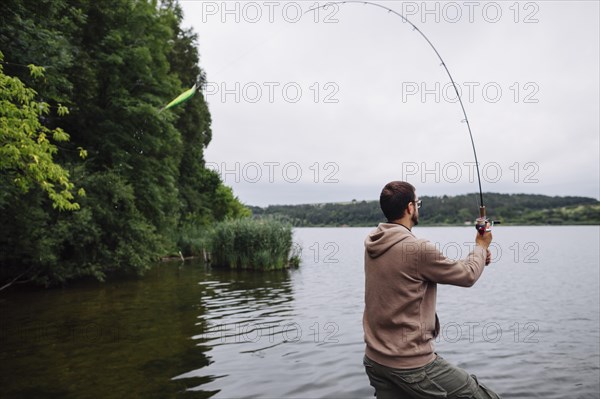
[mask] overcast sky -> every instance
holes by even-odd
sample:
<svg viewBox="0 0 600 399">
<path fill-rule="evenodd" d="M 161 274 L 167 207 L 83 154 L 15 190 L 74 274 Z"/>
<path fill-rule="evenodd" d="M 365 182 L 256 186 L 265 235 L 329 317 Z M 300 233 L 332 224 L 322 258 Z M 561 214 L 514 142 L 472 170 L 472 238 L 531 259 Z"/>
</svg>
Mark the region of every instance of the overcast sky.
<svg viewBox="0 0 600 399">
<path fill-rule="evenodd" d="M 419 195 L 463 194 L 477 192 L 473 153 L 466 123 L 449 78 L 428 43 L 401 18 L 375 6 L 350 3 L 307 12 L 316 1 L 183 1 L 184 24 L 198 33 L 201 64 L 209 82 L 204 90 L 212 116 L 213 139 L 205 154 L 208 166 L 219 170 L 224 181 L 246 205 L 314 203 L 377 199 L 381 188 L 390 180 L 407 180 L 416 186 Z M 375 1 L 403 14 L 421 29 L 438 50 L 459 87 L 470 122 L 480 164 L 484 192 L 531 193 L 600 197 L 600 128 L 599 1 L 482 2 L 478 1 L 439 2 Z"/>
</svg>

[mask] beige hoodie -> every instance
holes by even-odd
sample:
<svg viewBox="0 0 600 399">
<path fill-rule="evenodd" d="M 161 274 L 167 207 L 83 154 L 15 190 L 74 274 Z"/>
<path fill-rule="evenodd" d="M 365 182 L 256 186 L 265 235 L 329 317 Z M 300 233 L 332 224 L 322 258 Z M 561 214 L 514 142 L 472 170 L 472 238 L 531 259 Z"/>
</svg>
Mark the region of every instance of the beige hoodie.
<svg viewBox="0 0 600 399">
<path fill-rule="evenodd" d="M 439 323 L 436 313 L 436 295 L 437 283 L 469 287 L 478 280 L 485 266 L 486 249 L 476 245 L 466 259 L 454 261 L 447 258 L 429 241 L 416 238 L 413 233 L 403 226 L 390 223 L 382 223 L 365 239 L 365 306 L 363 319 L 364 337 L 366 344 L 366 355 L 377 363 L 394 368 L 414 368 L 423 366 L 434 359 L 434 339 L 439 332 Z"/>
</svg>

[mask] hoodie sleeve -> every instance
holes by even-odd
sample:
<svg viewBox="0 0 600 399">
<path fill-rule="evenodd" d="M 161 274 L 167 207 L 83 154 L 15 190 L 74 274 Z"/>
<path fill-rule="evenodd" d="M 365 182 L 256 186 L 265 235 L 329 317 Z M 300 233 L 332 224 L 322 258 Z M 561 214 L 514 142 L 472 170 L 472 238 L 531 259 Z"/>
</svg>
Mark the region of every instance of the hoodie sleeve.
<svg viewBox="0 0 600 399">
<path fill-rule="evenodd" d="M 436 247 L 433 243 L 426 241 L 419 246 L 420 250 L 417 259 L 417 270 L 420 276 L 425 280 L 437 283 L 468 287 L 472 286 L 480 277 L 485 266 L 486 252 L 485 248 L 476 245 L 474 249 L 465 259 L 459 260 L 451 260 L 444 256 Z"/>
</svg>

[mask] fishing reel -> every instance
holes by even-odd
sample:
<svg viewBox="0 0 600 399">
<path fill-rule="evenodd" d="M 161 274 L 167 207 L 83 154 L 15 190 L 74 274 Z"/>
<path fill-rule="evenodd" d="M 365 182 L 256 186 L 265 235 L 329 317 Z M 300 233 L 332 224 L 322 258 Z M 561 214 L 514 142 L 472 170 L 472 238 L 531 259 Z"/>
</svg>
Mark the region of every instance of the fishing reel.
<svg viewBox="0 0 600 399">
<path fill-rule="evenodd" d="M 491 231 L 494 224 L 500 224 L 500 221 L 496 221 L 488 219 L 486 215 L 486 213 L 485 206 L 480 206 L 480 216 L 476 221 L 476 222 L 475 226 L 478 232 L 482 235 L 486 232 L 490 232 Z"/>
</svg>

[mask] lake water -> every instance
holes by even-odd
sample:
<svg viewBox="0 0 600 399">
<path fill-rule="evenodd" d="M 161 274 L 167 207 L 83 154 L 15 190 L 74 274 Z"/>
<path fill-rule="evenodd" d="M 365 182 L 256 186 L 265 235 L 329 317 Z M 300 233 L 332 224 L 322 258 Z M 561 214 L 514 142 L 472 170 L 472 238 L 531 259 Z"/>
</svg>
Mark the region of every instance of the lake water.
<svg viewBox="0 0 600 399">
<path fill-rule="evenodd" d="M 302 266 L 294 270 L 267 273 L 221 270 L 213 270 L 197 262 L 159 264 L 144 277 L 105 283 L 77 283 L 66 289 L 26 292 L 12 291 L 0 293 L 0 397 L 13 398 L 251 398 L 370 398 L 374 393 L 362 368 L 363 240 L 370 228 L 301 228 L 295 230 L 295 241 L 302 245 Z M 599 227 L 519 227 L 499 226 L 494 229 L 493 261 L 473 288 L 439 286 L 438 311 L 442 328 L 436 351 L 451 362 L 478 376 L 482 381 L 506 398 L 598 398 L 600 394 L 600 358 Z M 415 234 L 438 244 L 443 253 L 453 258 L 466 256 L 475 233 L 472 227 L 415 227 Z"/>
</svg>

